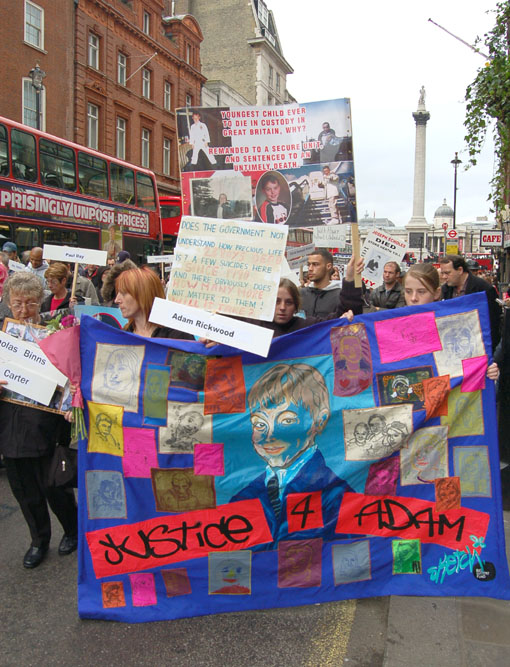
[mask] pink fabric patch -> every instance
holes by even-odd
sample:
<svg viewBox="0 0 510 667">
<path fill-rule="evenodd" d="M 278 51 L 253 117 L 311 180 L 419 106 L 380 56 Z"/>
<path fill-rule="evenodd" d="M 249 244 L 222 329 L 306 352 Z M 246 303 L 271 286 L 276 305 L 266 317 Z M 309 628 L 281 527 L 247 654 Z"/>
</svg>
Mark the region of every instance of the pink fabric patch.
<svg viewBox="0 0 510 667">
<path fill-rule="evenodd" d="M 124 439 L 123 471 L 125 477 L 151 478 L 151 468 L 158 468 L 158 464 L 155 435 L 155 430 L 146 428 L 125 428 L 123 429 Z"/>
<path fill-rule="evenodd" d="M 194 446 L 194 475 L 207 475 L 224 476 L 224 468 L 223 443 L 196 443 Z"/>
<path fill-rule="evenodd" d="M 461 392 L 468 392 L 480 390 L 485 388 L 485 381 L 488 364 L 488 359 L 487 354 L 483 356 L 462 360 L 463 372 L 463 380 L 461 386 Z"/>
<path fill-rule="evenodd" d="M 381 363 L 389 363 L 416 356 L 422 355 L 441 350 L 442 346 L 435 321 L 435 315 L 432 311 L 375 322 L 375 329 L 380 355 Z"/>
<path fill-rule="evenodd" d="M 132 596 L 133 606 L 145 606 L 157 604 L 157 598 L 155 588 L 154 574 L 150 573 L 137 573 L 129 575 L 132 591 Z"/>
</svg>

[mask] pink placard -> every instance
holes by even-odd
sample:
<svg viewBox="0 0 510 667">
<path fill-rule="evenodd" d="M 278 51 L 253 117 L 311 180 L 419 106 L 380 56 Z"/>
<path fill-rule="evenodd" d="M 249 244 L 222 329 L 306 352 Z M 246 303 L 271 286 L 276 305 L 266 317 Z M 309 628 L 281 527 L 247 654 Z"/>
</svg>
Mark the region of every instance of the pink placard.
<svg viewBox="0 0 510 667">
<path fill-rule="evenodd" d="M 389 363 L 441 350 L 442 346 L 435 321 L 435 316 L 433 312 L 426 312 L 375 322 L 375 329 L 380 355 L 381 363 Z"/>
<path fill-rule="evenodd" d="M 224 476 L 224 468 L 223 443 L 198 443 L 194 445 L 194 475 L 207 475 Z"/>
<path fill-rule="evenodd" d="M 132 598 L 133 606 L 147 606 L 156 604 L 157 600 L 154 577 L 153 573 L 136 573 L 129 575 L 132 591 Z"/>
<path fill-rule="evenodd" d="M 125 428 L 123 429 L 124 439 L 123 471 L 125 477 L 151 478 L 151 468 L 158 468 L 158 463 L 155 436 L 155 430 L 147 428 Z"/>
<path fill-rule="evenodd" d="M 461 386 L 461 392 L 468 392 L 480 390 L 485 388 L 485 381 L 488 364 L 488 358 L 486 354 L 482 356 L 462 360 L 463 372 L 463 380 Z"/>
</svg>

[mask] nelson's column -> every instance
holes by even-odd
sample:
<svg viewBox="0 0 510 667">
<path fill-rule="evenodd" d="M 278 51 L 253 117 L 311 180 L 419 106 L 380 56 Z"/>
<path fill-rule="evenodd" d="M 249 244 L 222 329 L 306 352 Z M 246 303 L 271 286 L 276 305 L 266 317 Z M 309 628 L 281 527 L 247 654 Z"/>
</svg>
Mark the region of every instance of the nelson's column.
<svg viewBox="0 0 510 667">
<path fill-rule="evenodd" d="M 406 227 L 409 233 L 409 249 L 415 252 L 419 252 L 426 247 L 426 233 L 430 229 L 424 215 L 425 191 L 426 142 L 426 124 L 430 117 L 430 113 L 426 110 L 425 103 L 425 89 L 422 85 L 420 92 L 417 110 L 412 114 L 416 124 L 415 164 L 414 179 L 413 210 L 412 216 Z"/>
</svg>

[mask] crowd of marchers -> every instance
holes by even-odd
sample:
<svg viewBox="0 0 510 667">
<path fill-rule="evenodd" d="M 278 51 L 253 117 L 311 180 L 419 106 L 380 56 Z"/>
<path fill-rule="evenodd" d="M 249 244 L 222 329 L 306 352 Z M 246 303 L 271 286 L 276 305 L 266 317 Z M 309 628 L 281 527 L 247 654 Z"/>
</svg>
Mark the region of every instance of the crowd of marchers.
<svg viewBox="0 0 510 667">
<path fill-rule="evenodd" d="M 301 281 L 285 278 L 280 279 L 273 320 L 269 322 L 256 321 L 259 325 L 272 329 L 276 338 L 325 320 L 341 318 L 346 325 L 357 315 L 370 311 L 428 304 L 477 292 L 485 292 L 488 301 L 493 347 L 501 363 L 504 346 L 499 345 L 502 313 L 496 288 L 487 278 L 476 275 L 477 267 L 469 266 L 464 257 L 448 255 L 441 258 L 439 272 L 431 263 L 420 263 L 409 266 L 404 275 L 396 261 L 384 265 L 383 284 L 369 292 L 363 287 L 356 287 L 355 275 L 363 273 L 363 260 L 351 257 L 342 280 L 330 254 L 326 249 L 316 249 L 308 258 L 307 274 Z M 190 334 L 151 323 L 149 317 L 154 298 L 165 298 L 165 287 L 156 272 L 147 266 L 138 267 L 124 250 L 108 257 L 108 264 L 103 267 L 87 265 L 81 270 L 72 293 L 73 277 L 70 266 L 61 262 L 45 263 L 42 248 L 33 248 L 19 257 L 15 243 L 6 242 L 0 255 L 0 331 L 6 317 L 25 323 L 40 324 L 59 311 L 63 312 L 78 304 L 116 306 L 127 320 L 125 330 L 143 337 L 194 339 Z M 21 509 L 30 533 L 30 545 L 23 559 L 24 568 L 36 568 L 46 557 L 50 544 L 51 526 L 48 504 L 60 522 L 64 531 L 58 550 L 59 555 L 71 554 L 77 547 L 77 509 L 73 490 L 47 486 L 48 472 L 56 444 L 70 444 L 70 427 L 64 416 L 15 403 L 0 400 L 0 451 L 11 490 Z M 486 374 L 495 381 L 499 375 L 498 366 L 491 360 Z M 9 271 L 9 259 L 25 264 L 25 270 Z M 215 342 L 200 340 L 209 347 Z"/>
</svg>

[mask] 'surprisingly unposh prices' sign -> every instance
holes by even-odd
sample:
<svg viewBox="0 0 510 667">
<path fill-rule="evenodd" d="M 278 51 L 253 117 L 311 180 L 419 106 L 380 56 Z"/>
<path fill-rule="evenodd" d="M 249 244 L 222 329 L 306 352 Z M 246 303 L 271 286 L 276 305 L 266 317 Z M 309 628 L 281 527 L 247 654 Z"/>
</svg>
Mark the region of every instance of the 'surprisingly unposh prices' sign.
<svg viewBox="0 0 510 667">
<path fill-rule="evenodd" d="M 274 340 L 267 358 L 222 345 L 208 349 L 193 341 L 144 339 L 84 316 L 81 321 L 82 381 L 89 438 L 79 448 L 79 507 L 82 536 L 79 548 L 79 612 L 81 617 L 137 622 L 382 595 L 485 596 L 509 599 L 510 589 L 502 519 L 494 383 L 485 377 L 491 353 L 487 306 L 484 296 L 477 294 L 444 302 L 362 315 L 349 324 L 344 319 L 325 322 Z M 467 330 L 469 344 L 457 340 Z"/>
</svg>

